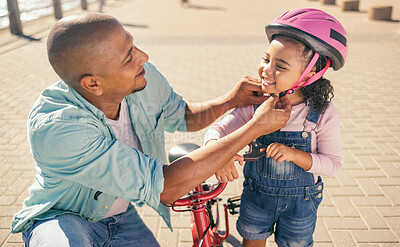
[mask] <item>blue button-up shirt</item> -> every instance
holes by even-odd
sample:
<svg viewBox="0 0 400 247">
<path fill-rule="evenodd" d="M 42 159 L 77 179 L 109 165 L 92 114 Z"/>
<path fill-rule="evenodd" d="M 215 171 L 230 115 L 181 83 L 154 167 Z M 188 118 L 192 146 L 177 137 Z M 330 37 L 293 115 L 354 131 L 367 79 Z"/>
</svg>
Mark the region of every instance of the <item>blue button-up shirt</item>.
<svg viewBox="0 0 400 247">
<path fill-rule="evenodd" d="M 145 89 L 126 97 L 131 120 L 143 148 L 143 153 L 124 144 L 115 138 L 112 128 L 107 122 L 105 114 L 87 101 L 76 91 L 61 81 L 44 90 L 30 112 L 28 120 L 28 138 L 33 156 L 36 162 L 37 175 L 34 183 L 29 189 L 30 196 L 24 201 L 22 209 L 15 215 L 12 224 L 12 233 L 25 231 L 31 227 L 35 220 L 49 219 L 64 213 L 74 213 L 92 222 L 96 222 L 104 217 L 117 196 L 140 206 L 147 204 L 158 212 L 170 228 L 169 209 L 160 203 L 160 194 L 163 189 L 164 180 L 162 167 L 167 163 L 164 138 L 164 131 L 186 131 L 185 110 L 186 103 L 182 97 L 174 92 L 167 80 L 149 61 L 144 66 L 147 85 Z"/>
</svg>

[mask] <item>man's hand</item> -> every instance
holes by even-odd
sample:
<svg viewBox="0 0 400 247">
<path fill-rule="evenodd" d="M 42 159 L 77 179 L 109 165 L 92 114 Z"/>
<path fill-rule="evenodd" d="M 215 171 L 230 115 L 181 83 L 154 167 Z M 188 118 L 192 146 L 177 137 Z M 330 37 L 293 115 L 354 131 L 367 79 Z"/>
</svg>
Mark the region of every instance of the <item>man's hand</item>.
<svg viewBox="0 0 400 247">
<path fill-rule="evenodd" d="M 289 120 L 292 106 L 290 102 L 286 96 L 280 98 L 276 95 L 272 95 L 271 97 L 258 107 L 252 119 L 251 119 L 253 126 L 256 130 L 259 135 L 265 135 L 271 133 L 280 129 L 284 127 L 287 121 Z"/>
<path fill-rule="evenodd" d="M 242 107 L 255 104 L 260 104 L 266 100 L 269 96 L 265 96 L 263 91 L 261 82 L 257 79 L 253 78 L 249 76 L 244 76 L 235 86 L 230 92 L 229 96 L 229 100 L 231 108 Z"/>
<path fill-rule="evenodd" d="M 233 182 L 234 180 L 239 178 L 239 175 L 235 166 L 235 161 L 239 161 L 238 162 L 242 167 L 244 163 L 244 159 L 243 156 L 237 154 L 237 155 L 234 156 L 231 161 L 215 173 L 215 176 L 218 181 L 222 183 Z"/>
</svg>

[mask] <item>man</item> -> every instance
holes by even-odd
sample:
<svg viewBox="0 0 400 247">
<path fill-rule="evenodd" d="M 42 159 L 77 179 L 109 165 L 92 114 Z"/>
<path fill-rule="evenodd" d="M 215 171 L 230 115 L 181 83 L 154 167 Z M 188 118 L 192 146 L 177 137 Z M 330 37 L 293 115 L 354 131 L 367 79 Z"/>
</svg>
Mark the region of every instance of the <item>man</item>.
<svg viewBox="0 0 400 247">
<path fill-rule="evenodd" d="M 44 90 L 30 112 L 28 122 L 28 138 L 38 171 L 35 182 L 30 188 L 30 197 L 25 200 L 23 207 L 14 217 L 12 232 L 23 232 L 23 238 L 27 246 L 158 246 L 157 241 L 138 215 L 131 203 L 141 206 L 147 204 L 156 210 L 170 227 L 169 210 L 161 203 L 170 204 L 216 172 L 247 144 L 259 136 L 280 129 L 289 118 L 291 107 L 287 100 L 272 97 L 262 104 L 252 121 L 224 139 L 198 150 L 167 166 L 164 143 L 164 131 L 194 131 L 204 128 L 229 109 L 239 106 L 260 103 L 267 99 L 263 96 L 254 96 L 253 92 L 262 92 L 258 80 L 248 77 L 243 78 L 231 92 L 217 99 L 199 103 L 184 101 L 172 88 L 167 81 L 148 60 L 148 55 L 133 45 L 133 38 L 114 17 L 101 14 L 87 14 L 62 19 L 51 30 L 47 43 L 48 57 L 53 68 L 62 80 Z M 275 109 L 275 105 L 284 105 L 279 109 Z"/>
</svg>

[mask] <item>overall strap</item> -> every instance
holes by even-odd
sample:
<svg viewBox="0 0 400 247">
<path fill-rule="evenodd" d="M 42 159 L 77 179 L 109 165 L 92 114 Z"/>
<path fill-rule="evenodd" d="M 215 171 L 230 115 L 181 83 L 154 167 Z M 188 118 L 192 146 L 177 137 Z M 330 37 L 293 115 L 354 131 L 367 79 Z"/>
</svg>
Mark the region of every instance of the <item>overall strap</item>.
<svg viewBox="0 0 400 247">
<path fill-rule="evenodd" d="M 310 108 L 310 110 L 303 125 L 304 127 L 304 129 L 302 130 L 309 132 L 314 131 L 317 126 L 319 119 L 321 115 L 321 112 L 313 108 Z"/>
<path fill-rule="evenodd" d="M 312 108 L 310 108 L 310 111 L 309 111 L 305 121 L 304 122 L 303 127 L 304 125 L 303 131 L 310 132 L 316 129 L 321 113 L 319 110 Z M 253 106 L 255 111 L 261 104 L 254 104 Z"/>
<path fill-rule="evenodd" d="M 262 104 L 254 104 L 253 107 L 254 107 L 254 111 L 256 111 L 256 109 Z"/>
</svg>

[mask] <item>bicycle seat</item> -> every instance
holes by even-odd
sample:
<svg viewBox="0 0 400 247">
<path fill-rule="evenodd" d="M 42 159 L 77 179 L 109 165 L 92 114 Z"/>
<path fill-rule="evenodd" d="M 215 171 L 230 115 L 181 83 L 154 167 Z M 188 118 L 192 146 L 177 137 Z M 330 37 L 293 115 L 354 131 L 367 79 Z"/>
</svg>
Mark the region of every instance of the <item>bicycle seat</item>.
<svg viewBox="0 0 400 247">
<path fill-rule="evenodd" d="M 170 163 L 183 156 L 199 148 L 200 148 L 200 146 L 196 144 L 192 143 L 180 143 L 182 144 L 178 144 L 170 148 L 168 158 Z"/>
</svg>

